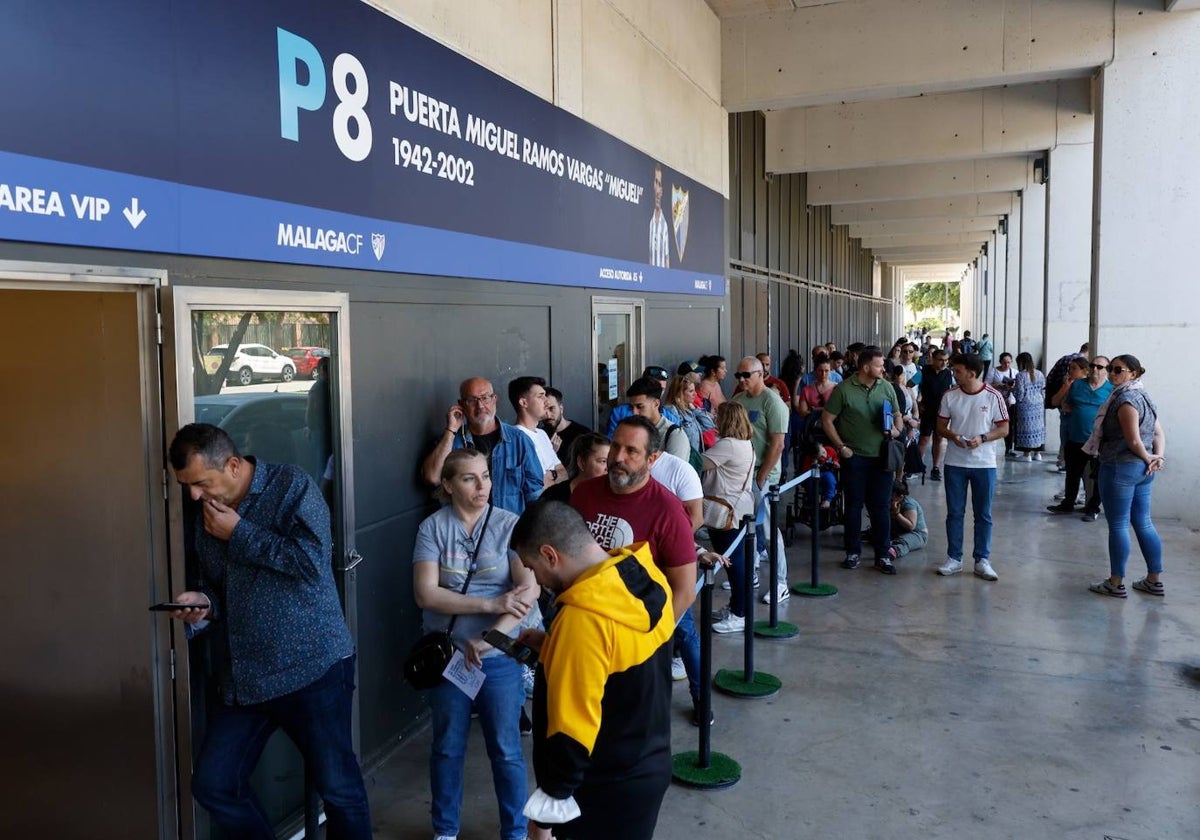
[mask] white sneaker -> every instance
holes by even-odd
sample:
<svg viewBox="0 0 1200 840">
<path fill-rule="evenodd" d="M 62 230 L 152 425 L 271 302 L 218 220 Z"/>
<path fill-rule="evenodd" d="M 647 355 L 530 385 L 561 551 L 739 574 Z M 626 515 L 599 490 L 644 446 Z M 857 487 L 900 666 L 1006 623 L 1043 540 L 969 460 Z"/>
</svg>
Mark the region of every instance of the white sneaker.
<svg viewBox="0 0 1200 840">
<path fill-rule="evenodd" d="M 938 574 L 944 576 L 949 576 L 961 573 L 963 569 L 963 565 L 961 561 L 948 558 L 946 562 L 936 570 Z"/>
<path fill-rule="evenodd" d="M 672 666 L 671 673 L 673 681 L 681 681 L 687 679 L 687 673 L 682 658 L 676 656 L 672 661 Z"/>
<path fill-rule="evenodd" d="M 983 558 L 975 561 L 974 568 L 974 575 L 988 581 L 994 581 L 998 580 L 998 576 L 991 566 L 987 558 Z"/>
<path fill-rule="evenodd" d="M 728 591 L 732 588 L 728 579 L 727 579 L 721 583 L 720 588 L 723 590 Z"/>
<path fill-rule="evenodd" d="M 754 575 L 753 574 L 752 586 L 757 589 L 759 586 L 759 576 L 756 568 Z M 720 589 L 728 591 L 732 588 L 727 577 L 722 583 Z"/>
<path fill-rule="evenodd" d="M 782 602 L 790 598 L 791 595 L 790 590 L 787 584 L 778 584 L 778 601 Z M 760 599 L 763 604 L 770 604 L 770 591 L 768 588 L 762 595 Z"/>
<path fill-rule="evenodd" d="M 745 626 L 745 617 L 730 614 L 722 620 L 713 624 L 712 629 L 714 633 L 720 634 L 737 633 L 744 632 Z"/>
<path fill-rule="evenodd" d="M 1042 461 L 1042 456 L 1040 452 L 1033 452 L 1031 460 L 1034 461 Z"/>
</svg>

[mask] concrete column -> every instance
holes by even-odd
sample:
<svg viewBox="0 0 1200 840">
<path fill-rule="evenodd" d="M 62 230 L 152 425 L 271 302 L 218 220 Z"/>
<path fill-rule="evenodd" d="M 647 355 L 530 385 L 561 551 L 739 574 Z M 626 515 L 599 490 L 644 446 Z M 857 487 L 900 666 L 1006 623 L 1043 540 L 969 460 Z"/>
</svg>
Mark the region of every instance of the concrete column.
<svg viewBox="0 0 1200 840">
<path fill-rule="evenodd" d="M 1094 160 L 1091 142 L 1058 146 L 1050 153 L 1048 193 L 1045 298 L 1044 363 L 1047 367 L 1063 355 L 1077 350 L 1087 338 L 1087 326 L 1090 319 L 1091 253 L 1091 215 Z"/>
<path fill-rule="evenodd" d="M 1197 127 L 1200 123 L 1200 13 L 1170 13 L 1165 24 L 1128 11 L 1117 16 L 1118 56 L 1101 74 L 1097 108 L 1095 242 L 1091 329 L 1097 353 L 1135 355 L 1147 371 L 1142 381 L 1157 404 L 1169 445 L 1167 466 L 1155 481 L 1153 504 L 1154 517 L 1178 517 L 1193 528 L 1200 524 L 1196 500 L 1200 495 L 1200 438 L 1192 425 L 1200 409 L 1200 394 L 1178 377 L 1180 355 L 1200 344 L 1200 321 L 1195 316 L 1198 294 L 1194 276 L 1195 244 L 1200 225 L 1200 167 L 1196 167 Z M 1136 549 L 1128 567 L 1131 576 L 1142 572 Z"/>
<path fill-rule="evenodd" d="M 1087 326 L 1090 315 L 1091 257 L 1091 215 L 1093 172 L 1093 143 L 1059 145 L 1050 153 L 1046 227 L 1047 231 L 1045 298 L 1042 369 L 1047 372 L 1057 359 L 1070 352 L 1077 351 L 1087 337 Z M 1058 452 L 1060 448 L 1060 412 L 1052 411 L 1046 415 L 1046 452 Z"/>
<path fill-rule="evenodd" d="M 1000 353 L 1005 351 L 1012 352 L 1017 345 L 1019 328 L 1022 256 L 1022 213 L 1023 193 L 1013 195 L 1008 221 L 1005 300 L 1003 324 L 997 324 L 998 335 L 994 336 L 995 354 L 997 360 Z"/>
<path fill-rule="evenodd" d="M 1023 192 L 1020 226 L 1022 239 L 1021 250 L 1021 269 L 1017 341 L 1008 347 L 1015 357 L 1021 351 L 1031 352 L 1035 359 L 1041 357 L 1043 345 L 1043 333 L 1046 231 L 1045 220 L 1046 186 L 1034 182 L 1032 160 L 1027 165 L 1026 182 Z"/>
<path fill-rule="evenodd" d="M 995 254 L 993 261 L 994 268 L 989 278 L 988 300 L 989 306 L 986 314 L 984 331 L 988 333 L 995 344 L 1003 323 L 1006 300 L 1008 236 L 997 231 L 993 238 L 993 244 L 988 252 Z"/>
</svg>

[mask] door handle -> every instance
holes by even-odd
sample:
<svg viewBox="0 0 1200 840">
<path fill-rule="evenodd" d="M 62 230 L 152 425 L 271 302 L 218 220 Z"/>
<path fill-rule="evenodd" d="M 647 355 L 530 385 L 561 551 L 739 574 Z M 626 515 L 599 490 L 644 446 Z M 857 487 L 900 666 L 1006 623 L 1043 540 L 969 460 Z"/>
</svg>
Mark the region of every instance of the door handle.
<svg viewBox="0 0 1200 840">
<path fill-rule="evenodd" d="M 343 573 L 348 572 L 360 564 L 365 559 L 357 550 L 351 549 L 347 554 L 347 562 L 341 570 Z"/>
</svg>

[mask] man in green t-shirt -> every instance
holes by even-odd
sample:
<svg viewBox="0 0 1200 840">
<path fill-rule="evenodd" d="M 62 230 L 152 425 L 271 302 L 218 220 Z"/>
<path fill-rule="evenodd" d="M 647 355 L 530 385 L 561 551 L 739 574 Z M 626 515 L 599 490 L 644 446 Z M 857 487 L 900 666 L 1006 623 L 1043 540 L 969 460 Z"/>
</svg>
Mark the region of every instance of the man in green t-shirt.
<svg viewBox="0 0 1200 840">
<path fill-rule="evenodd" d="M 866 347 L 858 353 L 856 372 L 840 383 L 830 396 L 821 416 L 822 427 L 831 444 L 837 449 L 841 465 L 841 482 L 845 493 L 844 546 L 846 557 L 842 564 L 844 568 L 853 569 L 859 566 L 862 540 L 862 512 L 865 503 L 871 522 L 871 539 L 875 553 L 875 567 L 885 574 L 895 575 L 895 553 L 890 544 L 890 517 L 889 506 L 893 477 L 878 457 L 885 438 L 899 437 L 901 430 L 902 412 L 897 404 L 894 387 L 885 379 L 883 354 L 878 347 Z"/>
<path fill-rule="evenodd" d="M 734 375 L 742 389 L 730 399 L 744 407 L 749 417 L 753 432 L 752 443 L 755 454 L 755 495 L 759 545 L 765 550 L 768 544 L 764 528 L 766 521 L 766 507 L 763 501 L 763 494 L 770 485 L 778 482 L 781 474 L 781 461 L 789 420 L 789 408 L 776 392 L 767 386 L 762 362 L 757 357 L 749 356 L 741 360 Z M 790 598 L 790 590 L 788 586 L 786 561 L 780 537 L 778 546 L 776 587 L 779 601 Z M 764 604 L 770 600 L 770 589 L 766 588 L 762 597 Z"/>
</svg>

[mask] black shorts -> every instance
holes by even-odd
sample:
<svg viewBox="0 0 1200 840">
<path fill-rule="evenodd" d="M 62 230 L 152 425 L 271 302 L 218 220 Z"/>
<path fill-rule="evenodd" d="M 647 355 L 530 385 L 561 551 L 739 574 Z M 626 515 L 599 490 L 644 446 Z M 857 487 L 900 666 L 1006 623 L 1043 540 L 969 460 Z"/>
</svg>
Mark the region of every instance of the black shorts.
<svg viewBox="0 0 1200 840">
<path fill-rule="evenodd" d="M 921 414 L 920 423 L 920 434 L 922 437 L 933 436 L 936 430 L 937 417 L 936 413 Z"/>
</svg>

